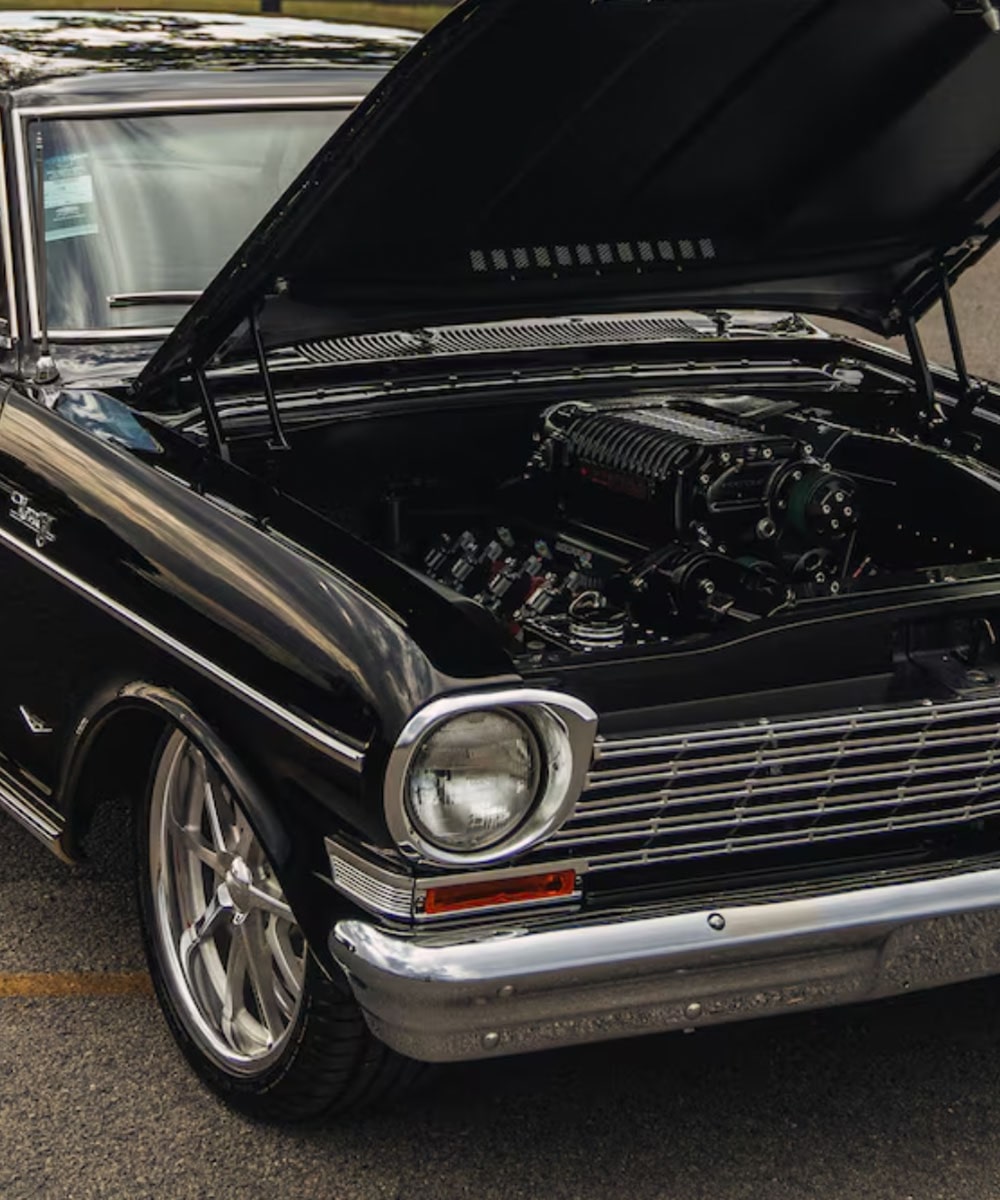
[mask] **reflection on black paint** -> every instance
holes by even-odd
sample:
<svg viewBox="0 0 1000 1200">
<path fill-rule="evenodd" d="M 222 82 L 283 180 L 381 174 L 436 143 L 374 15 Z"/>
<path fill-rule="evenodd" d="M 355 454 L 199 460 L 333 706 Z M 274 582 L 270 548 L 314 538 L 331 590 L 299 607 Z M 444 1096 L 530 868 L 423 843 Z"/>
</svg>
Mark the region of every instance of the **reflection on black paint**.
<svg viewBox="0 0 1000 1200">
<path fill-rule="evenodd" d="M 0 86 L 23 86 L 29 82 L 83 72 L 175 70 L 191 69 L 214 70 L 252 67 L 387 67 L 393 63 L 414 39 L 398 30 L 348 29 L 321 22 L 192 14 L 138 13 L 129 14 L 88 12 L 84 15 L 51 12 L 0 14 Z"/>
<path fill-rule="evenodd" d="M 126 405 L 110 396 L 94 390 L 66 391 L 61 392 L 55 406 L 57 412 L 71 423 L 90 432 L 101 440 L 116 443 L 130 449 L 147 454 L 162 454 L 162 448 Z"/>
</svg>

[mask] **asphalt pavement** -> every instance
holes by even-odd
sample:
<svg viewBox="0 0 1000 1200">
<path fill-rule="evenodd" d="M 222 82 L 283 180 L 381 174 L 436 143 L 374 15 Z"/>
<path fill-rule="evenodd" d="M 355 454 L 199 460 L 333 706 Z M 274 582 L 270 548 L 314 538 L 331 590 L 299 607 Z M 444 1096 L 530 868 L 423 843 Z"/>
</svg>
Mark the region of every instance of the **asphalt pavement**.
<svg viewBox="0 0 1000 1200">
<path fill-rule="evenodd" d="M 996 1200 L 1000 1195 L 1000 981 L 980 983 L 874 1004 L 727 1027 L 441 1069 L 402 1105 L 317 1132 L 293 1133 L 253 1124 L 229 1111 L 198 1084 L 173 1046 L 145 984 L 128 876 L 114 864 L 66 869 L 10 822 L 0 820 L 0 1200 L 170 1199 L 175 1200 L 377 1200 L 520 1200 L 801 1200 Z M 994 332 L 1000 295 L 1000 259 L 989 260 L 958 290 L 973 368 L 1000 377 L 1000 344 Z M 928 338 L 935 354 L 943 351 L 939 326 Z"/>
</svg>

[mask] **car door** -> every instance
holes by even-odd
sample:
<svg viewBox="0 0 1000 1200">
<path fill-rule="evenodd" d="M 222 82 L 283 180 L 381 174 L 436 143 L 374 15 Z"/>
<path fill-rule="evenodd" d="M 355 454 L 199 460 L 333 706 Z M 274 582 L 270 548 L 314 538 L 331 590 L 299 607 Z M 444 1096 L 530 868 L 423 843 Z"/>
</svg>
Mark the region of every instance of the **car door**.
<svg viewBox="0 0 1000 1200">
<path fill-rule="evenodd" d="M 45 743 L 53 727 L 36 709 L 48 710 L 49 704 L 39 704 L 40 693 L 38 683 L 47 674 L 45 626 L 57 618 L 58 596 L 40 593 L 34 572 L 27 562 L 0 541 L 0 771 L 14 764 L 32 776 L 52 777 L 51 766 L 45 763 L 52 750 Z M 12 162 L 9 154 L 10 128 L 5 115 L 0 125 L 0 329 L 0 427 L 4 408 L 18 386 L 21 314 L 18 297 L 17 246 Z M 0 525 L 6 538 L 16 537 L 15 528 L 27 539 L 30 531 L 24 522 L 32 519 L 28 504 L 15 473 L 6 474 L 0 487 Z M 47 536 L 40 525 L 33 537 L 43 544 Z"/>
<path fill-rule="evenodd" d="M 39 474 L 25 453 L 25 439 L 48 439 L 44 429 L 59 419 L 18 389 L 9 393 L 0 415 L 0 577 L 3 589 L 0 609 L 0 752 L 46 793 L 55 788 L 61 751 L 70 735 L 69 723 L 91 684 L 94 663 L 105 654 L 106 627 L 79 593 L 67 586 L 65 566 L 58 561 L 60 539 L 65 538 L 71 523 L 66 502 L 55 483 Z"/>
</svg>

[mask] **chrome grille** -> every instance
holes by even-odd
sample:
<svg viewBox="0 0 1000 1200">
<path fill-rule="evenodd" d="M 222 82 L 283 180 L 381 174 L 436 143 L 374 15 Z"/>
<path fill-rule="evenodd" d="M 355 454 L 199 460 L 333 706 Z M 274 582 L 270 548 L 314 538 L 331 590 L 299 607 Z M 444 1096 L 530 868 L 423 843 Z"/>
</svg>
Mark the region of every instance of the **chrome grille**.
<svg viewBox="0 0 1000 1200">
<path fill-rule="evenodd" d="M 862 710 L 798 719 L 772 720 L 662 735 L 600 740 L 584 794 L 571 818 L 549 842 L 547 849 L 588 860 L 592 870 L 816 845 L 971 822 L 1000 815 L 1000 696 L 987 699 Z"/>
</svg>

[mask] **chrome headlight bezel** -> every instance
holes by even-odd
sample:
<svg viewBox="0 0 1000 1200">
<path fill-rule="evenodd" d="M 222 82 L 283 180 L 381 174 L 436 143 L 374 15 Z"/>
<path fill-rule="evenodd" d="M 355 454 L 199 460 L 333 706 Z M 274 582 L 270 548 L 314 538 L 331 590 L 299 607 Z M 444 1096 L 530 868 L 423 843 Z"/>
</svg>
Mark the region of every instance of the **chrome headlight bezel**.
<svg viewBox="0 0 1000 1200">
<path fill-rule="evenodd" d="M 413 860 L 451 867 L 480 866 L 503 862 L 541 842 L 563 823 L 575 806 L 589 769 L 597 724 L 596 714 L 583 702 L 560 693 L 520 688 L 447 697 L 431 702 L 412 717 L 398 737 L 387 764 L 384 791 L 384 808 L 389 831 L 402 853 Z M 409 771 L 419 747 L 445 722 L 469 712 L 506 710 L 527 724 L 535 738 L 542 758 L 540 782 L 536 796 L 524 819 L 506 838 L 481 849 L 469 851 L 446 850 L 436 845 L 423 835 L 410 816 L 407 795 Z"/>
</svg>

